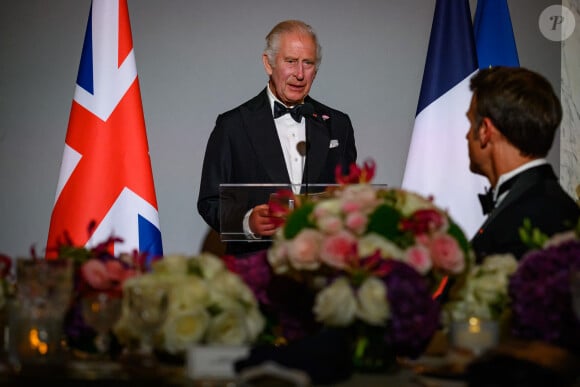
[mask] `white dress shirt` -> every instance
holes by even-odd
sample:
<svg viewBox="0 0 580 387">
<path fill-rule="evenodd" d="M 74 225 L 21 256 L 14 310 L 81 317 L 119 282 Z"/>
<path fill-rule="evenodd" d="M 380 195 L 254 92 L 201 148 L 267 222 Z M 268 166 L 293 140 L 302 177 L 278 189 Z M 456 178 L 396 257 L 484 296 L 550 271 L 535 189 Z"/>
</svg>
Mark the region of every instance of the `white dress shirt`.
<svg viewBox="0 0 580 387">
<path fill-rule="evenodd" d="M 289 114 L 285 114 L 273 120 L 274 121 L 282 149 L 288 173 L 293 190 L 296 195 L 300 192 L 300 185 L 302 181 L 304 165 L 306 156 L 300 155 L 297 148 L 298 143 L 305 140 L 305 119 L 303 116 L 298 124 Z M 281 103 L 274 95 L 268 85 L 267 92 L 271 108 L 273 112 L 275 100 Z"/>
<path fill-rule="evenodd" d="M 282 149 L 285 162 L 293 191 L 296 195 L 300 192 L 306 155 L 302 156 L 298 151 L 298 143 L 305 140 L 305 120 L 304 116 L 299 123 L 294 120 L 290 114 L 285 114 L 273 120 L 274 121 Z M 243 220 L 243 229 L 245 234 L 248 239 L 260 239 L 260 237 L 254 234 L 249 227 L 249 218 L 252 208 L 246 214 Z M 268 84 L 267 93 L 272 113 L 274 109 L 274 102 L 277 101 L 285 105 L 275 97 Z M 277 184 L 283 182 L 273 182 Z"/>
</svg>

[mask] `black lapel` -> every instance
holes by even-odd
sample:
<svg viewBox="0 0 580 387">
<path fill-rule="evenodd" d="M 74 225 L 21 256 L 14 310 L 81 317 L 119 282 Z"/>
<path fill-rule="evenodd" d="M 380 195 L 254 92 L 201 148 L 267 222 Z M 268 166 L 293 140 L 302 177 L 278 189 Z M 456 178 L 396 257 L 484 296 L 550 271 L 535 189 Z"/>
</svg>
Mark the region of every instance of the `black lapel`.
<svg viewBox="0 0 580 387">
<path fill-rule="evenodd" d="M 241 111 L 244 122 L 244 128 L 253 147 L 256 155 L 269 176 L 272 183 L 280 183 L 289 184 L 290 182 L 282 150 L 274 122 L 271 109 L 265 88 L 260 94 L 242 106 Z"/>
<path fill-rule="evenodd" d="M 321 105 L 308 97 L 305 101 L 312 104 L 314 108 L 314 115 L 311 117 L 306 117 L 306 131 L 307 139 L 310 143 L 307 159 L 308 167 L 309 183 L 317 183 L 320 175 L 324 167 L 329 149 L 330 139 L 330 129 L 329 127 L 331 118 Z M 306 176 L 303 176 L 303 183 L 306 183 Z M 322 116 L 329 117 L 326 121 Z"/>
<path fill-rule="evenodd" d="M 506 197 L 501 202 L 498 207 L 493 210 L 484 223 L 481 228 L 484 230 L 486 226 L 496 218 L 502 211 L 518 201 L 531 187 L 546 179 L 553 179 L 558 180 L 552 168 L 549 164 L 544 164 L 526 170 L 517 175 L 516 179 Z"/>
</svg>

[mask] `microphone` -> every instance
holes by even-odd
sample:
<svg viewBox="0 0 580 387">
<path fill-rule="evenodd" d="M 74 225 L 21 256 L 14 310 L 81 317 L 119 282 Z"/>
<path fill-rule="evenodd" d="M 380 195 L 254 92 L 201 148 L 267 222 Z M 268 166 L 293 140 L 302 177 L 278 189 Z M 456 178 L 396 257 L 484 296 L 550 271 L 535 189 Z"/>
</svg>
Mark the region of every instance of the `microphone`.
<svg viewBox="0 0 580 387">
<path fill-rule="evenodd" d="M 297 145 L 296 147 L 298 152 L 302 157 L 306 156 L 307 148 L 307 143 L 304 141 L 300 141 Z"/>
</svg>

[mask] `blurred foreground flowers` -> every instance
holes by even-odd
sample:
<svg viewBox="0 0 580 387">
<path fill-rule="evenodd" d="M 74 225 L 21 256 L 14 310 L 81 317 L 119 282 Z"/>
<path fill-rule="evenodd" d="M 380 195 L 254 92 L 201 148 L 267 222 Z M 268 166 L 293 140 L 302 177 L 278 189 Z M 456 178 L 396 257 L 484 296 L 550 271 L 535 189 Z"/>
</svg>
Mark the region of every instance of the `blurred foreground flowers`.
<svg viewBox="0 0 580 387">
<path fill-rule="evenodd" d="M 191 344 L 211 344 L 238 345 L 252 343 L 263 330 L 265 321 L 259 310 L 257 301 L 249 287 L 244 283 L 240 277 L 228 270 L 220 259 L 210 254 L 202 254 L 195 257 L 188 257 L 181 255 L 169 255 L 153 263 L 151 271 L 131 278 L 124 283 L 125 290 L 133 286 L 148 284 L 152 286 L 170 286 L 168 313 L 163 325 L 155 337 L 155 348 L 173 354 L 182 354 Z M 131 341 L 138 341 L 140 334 L 136 329 L 128 308 L 128 301 L 126 296 L 123 301 L 123 309 L 121 318 L 114 328 L 114 332 L 122 345 L 130 345 Z"/>
</svg>

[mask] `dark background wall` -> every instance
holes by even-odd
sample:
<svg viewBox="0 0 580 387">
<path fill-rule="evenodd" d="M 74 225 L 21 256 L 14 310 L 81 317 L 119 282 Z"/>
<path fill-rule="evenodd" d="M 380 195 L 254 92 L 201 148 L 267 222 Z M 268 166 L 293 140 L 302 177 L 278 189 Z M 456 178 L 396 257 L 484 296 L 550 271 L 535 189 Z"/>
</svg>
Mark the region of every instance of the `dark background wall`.
<svg viewBox="0 0 580 387">
<path fill-rule="evenodd" d="M 323 47 L 323 59 L 311 96 L 349 113 L 355 127 L 360 161 L 373 157 L 379 166 L 375 182 L 397 186 L 401 184 L 411 134 L 433 16 L 435 0 L 376 1 L 318 0 L 283 1 L 279 0 L 129 0 L 133 39 L 158 201 L 165 253 L 197 253 L 208 227 L 197 213 L 196 203 L 205 144 L 218 114 L 235 106 L 258 93 L 268 82 L 260 59 L 265 35 L 279 20 L 296 18 L 309 22 L 316 30 Z M 44 248 L 57 184 L 66 131 L 90 4 L 90 0 L 3 0 L 0 24 L 0 251 L 13 256 L 25 255 L 34 243 L 40 252 Z M 559 90 L 560 78 L 560 43 L 548 41 L 539 31 L 538 18 L 543 9 L 554 3 L 546 0 L 508 0 L 521 64 L 546 75 Z M 559 162 L 557 140 L 549 160 L 556 166 Z M 471 10 L 475 11 L 476 0 L 471 0 Z"/>
</svg>

